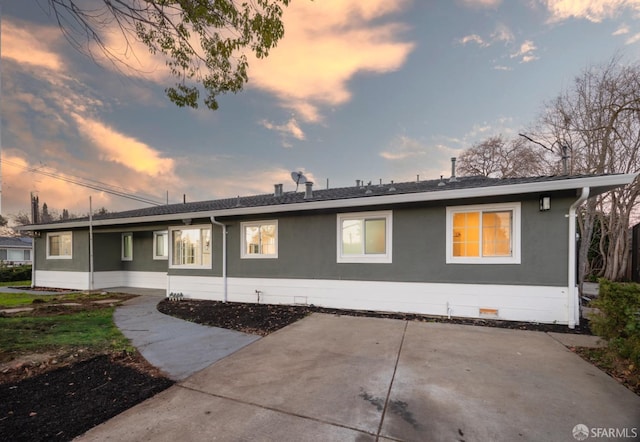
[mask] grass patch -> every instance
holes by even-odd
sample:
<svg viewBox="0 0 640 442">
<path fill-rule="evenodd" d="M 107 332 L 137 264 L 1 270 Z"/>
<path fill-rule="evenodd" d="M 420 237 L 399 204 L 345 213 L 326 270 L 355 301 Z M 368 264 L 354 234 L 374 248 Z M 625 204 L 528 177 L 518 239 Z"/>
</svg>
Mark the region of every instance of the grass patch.
<svg viewBox="0 0 640 442">
<path fill-rule="evenodd" d="M 30 287 L 32 282 L 30 281 L 32 280 L 23 280 L 21 281 L 0 281 L 0 287 L 12 286 L 26 286 Z"/>
<path fill-rule="evenodd" d="M 109 307 L 63 315 L 34 317 L 25 316 L 10 318 L 0 318 L 0 360 L 9 360 L 18 354 L 43 351 L 68 347 L 83 347 L 95 351 L 112 351 L 133 350 L 128 341 L 115 325 L 112 319 L 114 308 Z"/>
<path fill-rule="evenodd" d="M 46 297 L 43 295 L 33 295 L 25 293 L 0 293 L 0 308 L 10 308 L 28 305 L 33 303 L 34 300 L 39 299 Z M 45 302 L 43 298 L 42 302 Z"/>
<path fill-rule="evenodd" d="M 86 293 L 78 292 L 50 295 L 42 295 L 20 292 L 22 293 L 0 293 L 0 308 L 9 308 L 27 306 L 34 304 L 39 304 L 67 302 L 81 302 L 111 298 L 120 298 L 123 296 L 112 293 L 103 294 L 97 293 Z"/>
</svg>

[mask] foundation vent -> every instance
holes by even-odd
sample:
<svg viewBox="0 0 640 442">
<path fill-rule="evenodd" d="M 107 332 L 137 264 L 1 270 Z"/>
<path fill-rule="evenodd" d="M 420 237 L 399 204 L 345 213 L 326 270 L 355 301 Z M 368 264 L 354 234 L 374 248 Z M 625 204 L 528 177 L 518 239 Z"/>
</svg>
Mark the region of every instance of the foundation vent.
<svg viewBox="0 0 640 442">
<path fill-rule="evenodd" d="M 484 318 L 490 318 L 494 319 L 499 317 L 499 311 L 498 309 L 488 308 L 480 308 L 479 311 L 479 317 Z"/>
</svg>

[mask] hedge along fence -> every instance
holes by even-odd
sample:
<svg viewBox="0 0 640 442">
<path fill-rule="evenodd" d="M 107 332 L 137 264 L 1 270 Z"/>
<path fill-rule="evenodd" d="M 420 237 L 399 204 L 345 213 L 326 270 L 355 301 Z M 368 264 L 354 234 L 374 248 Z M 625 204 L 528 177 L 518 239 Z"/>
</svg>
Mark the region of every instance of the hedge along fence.
<svg viewBox="0 0 640 442">
<path fill-rule="evenodd" d="M 0 266 L 0 282 L 22 281 L 31 280 L 32 276 L 32 265 L 22 265 L 20 266 Z"/>
<path fill-rule="evenodd" d="M 628 358 L 636 364 L 640 366 L 640 284 L 632 283 L 616 283 L 606 280 L 600 280 L 599 297 L 591 303 L 601 311 L 591 317 L 591 327 L 593 332 L 609 341 L 609 347 L 620 354 L 623 358 Z"/>
</svg>

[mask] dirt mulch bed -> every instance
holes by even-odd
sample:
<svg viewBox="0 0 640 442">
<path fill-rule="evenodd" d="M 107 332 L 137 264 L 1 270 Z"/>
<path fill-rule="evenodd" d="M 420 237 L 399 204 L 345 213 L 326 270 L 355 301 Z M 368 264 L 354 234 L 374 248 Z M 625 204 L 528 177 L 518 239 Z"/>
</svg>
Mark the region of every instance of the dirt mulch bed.
<svg viewBox="0 0 640 442">
<path fill-rule="evenodd" d="M 437 317 L 415 314 L 392 313 L 369 311 L 343 310 L 310 306 L 300 306 L 261 304 L 196 300 L 171 301 L 166 299 L 159 303 L 158 310 L 162 313 L 200 324 L 230 329 L 264 336 L 299 320 L 312 313 L 321 313 L 354 316 L 359 316 L 427 322 L 436 322 L 526 330 L 581 334 L 591 335 L 588 321 L 584 320 L 574 330 L 562 325 L 529 323 L 510 321 Z"/>
<path fill-rule="evenodd" d="M 4 383 L 0 384 L 0 434 L 3 440 L 20 441 L 68 441 L 116 415 L 169 387 L 174 383 L 165 377 L 137 354 L 99 355 L 83 361 L 18 381 Z"/>
</svg>

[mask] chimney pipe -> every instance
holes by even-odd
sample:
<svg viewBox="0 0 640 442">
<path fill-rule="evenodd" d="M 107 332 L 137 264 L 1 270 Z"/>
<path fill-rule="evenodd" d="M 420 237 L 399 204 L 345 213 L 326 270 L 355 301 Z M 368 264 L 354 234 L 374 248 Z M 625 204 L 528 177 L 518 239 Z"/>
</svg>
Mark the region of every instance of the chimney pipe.
<svg viewBox="0 0 640 442">
<path fill-rule="evenodd" d="M 358 179 L 356 179 L 356 187 L 358 187 L 359 189 L 360 185 L 360 180 Z"/>
<path fill-rule="evenodd" d="M 304 199 L 308 199 L 313 198 L 313 191 L 312 186 L 313 188 L 313 182 L 309 181 L 308 180 L 305 184 L 305 192 Z"/>
<path fill-rule="evenodd" d="M 450 182 L 455 182 L 457 181 L 456 176 L 456 157 L 452 157 L 451 160 L 451 177 L 449 181 Z"/>
<path fill-rule="evenodd" d="M 283 194 L 283 184 L 275 184 L 274 187 L 274 197 L 281 197 Z"/>
</svg>

